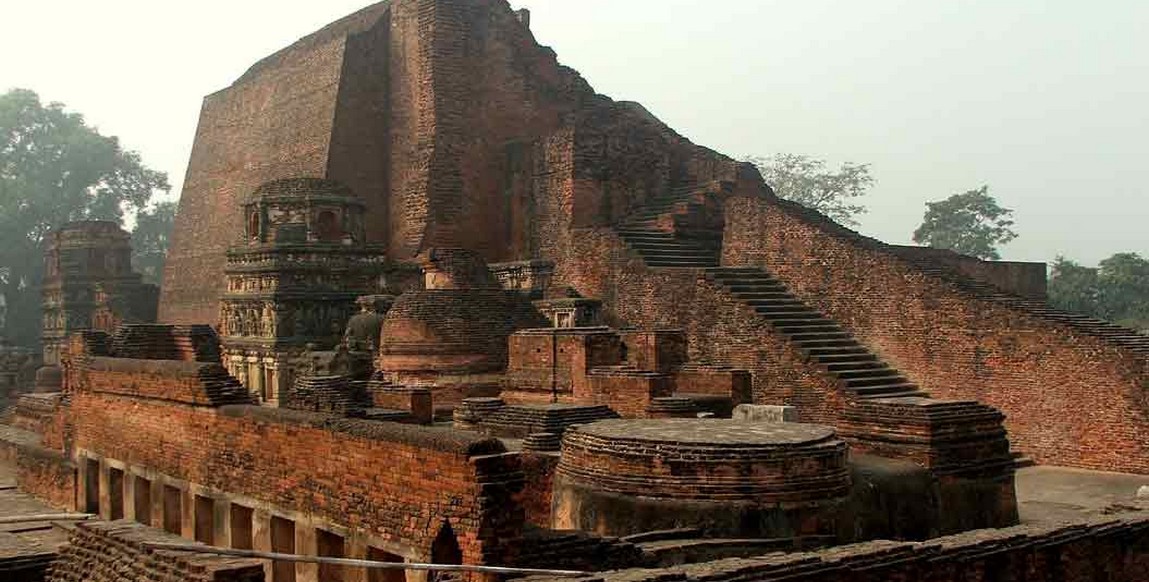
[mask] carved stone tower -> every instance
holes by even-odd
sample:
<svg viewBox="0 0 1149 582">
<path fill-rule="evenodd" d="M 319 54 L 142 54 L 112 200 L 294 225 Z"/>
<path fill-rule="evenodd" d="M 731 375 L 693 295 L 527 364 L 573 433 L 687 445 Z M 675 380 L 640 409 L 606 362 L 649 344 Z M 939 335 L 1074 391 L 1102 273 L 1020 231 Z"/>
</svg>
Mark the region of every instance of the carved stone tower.
<svg viewBox="0 0 1149 582">
<path fill-rule="evenodd" d="M 357 311 L 356 297 L 376 292 L 386 268 L 383 248 L 364 243 L 364 204 L 346 188 L 333 181 L 310 178 L 277 180 L 260 186 L 244 206 L 245 233 L 243 242 L 229 250 L 225 272 L 227 287 L 221 303 L 220 329 L 226 367 L 265 404 L 276 406 L 294 381 L 296 360 L 306 350 L 330 350 L 339 344 L 348 321 Z"/>
<path fill-rule="evenodd" d="M 42 288 L 43 302 L 43 320 L 42 337 L 44 366 L 49 369 L 58 367 L 63 344 L 71 333 L 84 330 L 114 331 L 121 324 L 155 322 L 159 291 L 155 286 L 142 283 L 140 275 L 132 271 L 130 235 L 112 221 L 82 221 L 65 224 L 48 235 L 45 250 L 45 268 Z M 43 391 L 53 386 L 37 386 Z M 40 374 L 45 378 L 56 374 Z"/>
</svg>

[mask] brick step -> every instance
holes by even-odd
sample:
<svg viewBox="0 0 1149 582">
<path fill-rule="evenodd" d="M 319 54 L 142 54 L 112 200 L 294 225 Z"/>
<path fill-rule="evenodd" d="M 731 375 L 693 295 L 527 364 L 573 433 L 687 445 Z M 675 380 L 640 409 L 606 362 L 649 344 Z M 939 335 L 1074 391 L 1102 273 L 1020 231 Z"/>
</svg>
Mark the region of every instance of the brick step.
<svg viewBox="0 0 1149 582">
<path fill-rule="evenodd" d="M 694 248 L 686 246 L 653 248 L 640 246 L 634 246 L 635 250 L 645 255 L 654 256 L 680 256 L 689 257 L 704 256 L 708 258 L 713 257 L 718 257 L 719 255 L 711 250 Z"/>
<path fill-rule="evenodd" d="M 890 397 L 894 394 L 909 396 L 923 396 L 925 393 L 921 391 L 917 385 L 909 382 L 903 382 L 890 384 L 860 387 L 850 387 L 849 391 L 859 396 L 866 397 Z"/>
<path fill-rule="evenodd" d="M 898 392 L 862 394 L 855 394 L 856 397 L 863 400 L 868 399 L 879 399 L 915 397 L 928 397 L 928 394 L 918 389 L 914 389 Z"/>
<path fill-rule="evenodd" d="M 840 338 L 814 339 L 798 340 L 794 340 L 791 336 L 790 340 L 803 348 L 832 347 L 844 347 L 859 346 L 858 341 L 850 337 Z"/>
<path fill-rule="evenodd" d="M 775 328 L 779 329 L 785 333 L 785 330 L 795 326 L 831 325 L 833 325 L 833 321 L 820 317 L 818 318 L 781 318 L 771 321 Z"/>
<path fill-rule="evenodd" d="M 725 275 L 717 274 L 713 277 L 726 286 L 732 287 L 767 284 L 785 286 L 781 281 L 771 277 L 750 277 L 743 275 Z"/>
<path fill-rule="evenodd" d="M 708 266 L 717 262 L 717 258 L 705 255 L 653 255 L 639 252 L 644 261 L 648 263 L 654 262 L 663 263 L 675 263 L 679 262 L 694 263 L 703 263 Z"/>
<path fill-rule="evenodd" d="M 693 202 L 677 202 L 671 205 L 643 209 L 645 210 L 630 216 L 625 222 L 628 223 L 635 223 L 653 219 L 657 219 L 668 214 L 678 215 L 681 214 L 687 214 L 702 207 L 701 205 Z"/>
<path fill-rule="evenodd" d="M 655 229 L 644 229 L 620 227 L 615 231 L 625 238 L 649 238 L 674 239 L 674 234 L 672 233 Z"/>
<path fill-rule="evenodd" d="M 695 241 L 671 238 L 663 239 L 633 239 L 624 237 L 628 244 L 635 247 L 652 248 L 656 249 L 661 248 L 686 248 L 698 250 L 704 250 L 715 253 L 720 253 L 721 249 L 720 245 L 713 244 L 708 241 Z"/>
<path fill-rule="evenodd" d="M 776 279 L 776 277 L 757 268 L 753 267 L 721 267 L 713 270 L 711 273 L 714 277 L 726 279 L 735 278 L 759 278 Z"/>
<path fill-rule="evenodd" d="M 744 302 L 751 303 L 757 301 L 796 301 L 802 303 L 796 300 L 788 293 L 777 291 L 773 292 L 749 293 L 742 293 L 736 294 L 737 298 Z"/>
<path fill-rule="evenodd" d="M 825 363 L 824 365 L 831 373 L 840 374 L 850 371 L 877 370 L 883 370 L 889 368 L 887 364 L 874 358 L 873 360 L 869 360 L 855 361 L 851 360 Z"/>
<path fill-rule="evenodd" d="M 905 376 L 893 369 L 889 369 L 886 374 L 878 376 L 868 377 L 839 378 L 842 383 L 848 387 L 852 388 L 856 388 L 906 383 L 908 380 Z"/>
<path fill-rule="evenodd" d="M 809 333 L 827 331 L 839 332 L 843 330 L 834 322 L 828 321 L 811 324 L 803 322 L 787 321 L 780 321 L 773 324 L 775 328 L 787 336 L 800 333 Z"/>
<path fill-rule="evenodd" d="M 828 321 L 821 317 L 819 313 L 808 309 L 800 311 L 788 310 L 783 311 L 777 310 L 771 310 L 768 308 L 755 308 L 756 312 L 768 321 L 789 320 L 811 321 L 818 319 Z"/>
<path fill-rule="evenodd" d="M 745 276 L 756 273 L 757 269 L 750 267 L 716 267 L 708 270 L 707 274 L 713 278 L 718 279 L 729 276 Z"/>
<path fill-rule="evenodd" d="M 704 255 L 651 255 L 640 253 L 646 263 L 650 263 L 654 262 L 663 263 L 703 263 L 707 265 L 713 264 L 716 260 L 712 257 L 708 257 Z"/>
<path fill-rule="evenodd" d="M 805 304 L 798 300 L 787 297 L 781 297 L 765 299 L 752 299 L 743 297 L 739 297 L 746 304 L 756 307 L 783 309 L 804 308 Z"/>
<path fill-rule="evenodd" d="M 779 284 L 765 284 L 734 286 L 729 286 L 728 290 L 733 294 L 740 299 L 742 295 L 747 294 L 770 292 L 776 293 L 786 291 L 785 287 Z"/>
<path fill-rule="evenodd" d="M 800 343 L 804 341 L 830 340 L 843 339 L 854 339 L 850 333 L 840 330 L 838 331 L 814 332 L 798 333 L 788 334 L 788 339 Z"/>
<path fill-rule="evenodd" d="M 743 303 L 754 307 L 760 312 L 797 312 L 816 313 L 820 316 L 820 313 L 812 309 L 802 302 L 794 299 L 787 299 L 783 300 L 743 300 Z"/>
<path fill-rule="evenodd" d="M 659 225 L 656 219 L 648 219 L 650 220 L 629 221 L 623 224 L 624 228 L 639 230 L 658 230 Z"/>
<path fill-rule="evenodd" d="M 850 368 L 831 370 L 839 379 L 845 380 L 858 378 L 879 377 L 887 376 L 899 373 L 895 370 L 884 363 L 878 362 L 876 366 L 868 368 L 863 367 L 859 368 Z"/>
<path fill-rule="evenodd" d="M 812 358 L 819 363 L 824 365 L 844 363 L 851 365 L 855 365 L 862 362 L 870 362 L 879 363 L 877 356 L 872 353 L 855 353 L 851 354 L 829 354 L 812 356 Z"/>
<path fill-rule="evenodd" d="M 703 269 L 714 264 L 713 262 L 658 262 L 646 261 L 648 266 L 654 268 L 680 268 Z"/>
</svg>

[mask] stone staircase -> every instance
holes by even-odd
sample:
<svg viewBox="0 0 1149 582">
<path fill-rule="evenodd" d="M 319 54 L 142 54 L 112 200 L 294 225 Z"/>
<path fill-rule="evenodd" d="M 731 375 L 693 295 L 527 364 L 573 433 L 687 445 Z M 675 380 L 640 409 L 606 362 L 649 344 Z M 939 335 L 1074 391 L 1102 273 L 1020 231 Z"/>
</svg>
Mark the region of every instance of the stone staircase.
<svg viewBox="0 0 1149 582">
<path fill-rule="evenodd" d="M 693 268 L 705 270 L 707 278 L 723 286 L 738 300 L 751 307 L 778 332 L 805 354 L 809 361 L 834 380 L 840 388 L 859 398 L 922 397 L 929 396 L 904 375 L 884 362 L 837 323 L 803 302 L 780 281 L 761 269 L 754 267 L 720 267 L 721 237 L 682 236 L 676 228 L 675 218 L 701 209 L 697 187 L 678 187 L 653 200 L 626 220 L 617 230 L 626 244 L 651 268 Z"/>
<path fill-rule="evenodd" d="M 1045 301 L 1020 297 L 1006 292 L 991 284 L 963 275 L 952 268 L 923 259 L 915 258 L 895 252 L 924 273 L 942 278 L 954 284 L 964 291 L 982 299 L 993 301 L 1072 328 L 1079 332 L 1102 340 L 1115 346 L 1126 349 L 1142 358 L 1149 358 L 1149 336 L 1128 328 L 1103 320 L 1080 314 L 1063 311 L 1052 307 Z"/>
<path fill-rule="evenodd" d="M 763 270 L 753 267 L 712 267 L 706 269 L 706 277 L 722 286 L 741 302 L 751 307 L 779 333 L 806 355 L 808 360 L 837 382 L 839 387 L 859 398 L 923 397 L 928 395 L 901 373 L 884 362 L 842 327 L 793 295 L 783 283 Z"/>
<path fill-rule="evenodd" d="M 898 257 L 925 274 L 940 278 L 956 286 L 964 292 L 981 299 L 996 302 L 1006 307 L 1018 310 L 1046 320 L 1062 324 L 1080 333 L 1097 338 L 1111 345 L 1127 350 L 1138 357 L 1149 359 L 1149 336 L 1104 320 L 1052 308 L 1046 301 L 1021 297 L 1004 291 L 993 285 L 966 275 L 952 267 L 908 252 L 898 247 L 864 236 L 837 223 L 817 211 L 788 200 L 779 199 L 772 202 L 811 224 L 820 227 L 827 233 L 845 240 L 862 248 Z"/>
<path fill-rule="evenodd" d="M 626 219 L 616 230 L 630 248 L 636 252 L 648 266 L 659 268 L 698 268 L 718 265 L 721 253 L 721 236 L 685 236 L 676 226 L 676 221 L 701 210 L 702 204 L 698 195 L 699 189 L 691 185 L 672 189 L 665 194 L 655 198 Z"/>
</svg>

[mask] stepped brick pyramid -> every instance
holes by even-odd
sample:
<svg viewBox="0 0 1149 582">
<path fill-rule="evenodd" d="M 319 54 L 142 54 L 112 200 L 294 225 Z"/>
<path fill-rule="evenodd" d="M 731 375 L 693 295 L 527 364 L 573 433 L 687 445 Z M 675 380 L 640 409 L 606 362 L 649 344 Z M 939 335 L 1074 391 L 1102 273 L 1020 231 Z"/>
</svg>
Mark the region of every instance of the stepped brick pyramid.
<svg viewBox="0 0 1149 582">
<path fill-rule="evenodd" d="M 435 246 L 467 249 L 493 264 L 551 262 L 550 283 L 602 301 L 601 323 L 619 328 L 677 328 L 688 332 L 690 361 L 751 371 L 754 402 L 796 406 L 805 420 L 835 424 L 853 404 L 870 399 L 917 397 L 980 401 L 1004 412 L 1011 442 L 1037 462 L 1149 474 L 1149 411 L 1143 393 L 1149 378 L 1146 338 L 1114 325 L 1052 310 L 1044 303 L 1045 265 L 982 261 L 949 253 L 890 245 L 859 235 L 806 208 L 777 198 L 753 167 L 688 141 L 639 105 L 602 96 L 532 35 L 527 17 L 503 0 L 395 0 L 371 5 L 256 63 L 232 84 L 205 99 L 165 274 L 159 317 L 165 323 L 193 324 L 215 321 L 224 287 L 225 250 L 244 238 L 243 202 L 264 182 L 315 177 L 344 186 L 363 202 L 364 237 L 393 265 L 412 265 L 420 254 Z M 411 327 L 383 347 L 382 359 L 403 372 L 389 379 L 403 385 L 442 369 L 470 360 L 502 364 L 502 355 L 454 345 L 454 334 L 423 338 Z M 438 363 L 406 356 L 439 341 L 451 348 Z M 398 299 L 395 309 L 418 312 L 421 301 Z"/>
</svg>

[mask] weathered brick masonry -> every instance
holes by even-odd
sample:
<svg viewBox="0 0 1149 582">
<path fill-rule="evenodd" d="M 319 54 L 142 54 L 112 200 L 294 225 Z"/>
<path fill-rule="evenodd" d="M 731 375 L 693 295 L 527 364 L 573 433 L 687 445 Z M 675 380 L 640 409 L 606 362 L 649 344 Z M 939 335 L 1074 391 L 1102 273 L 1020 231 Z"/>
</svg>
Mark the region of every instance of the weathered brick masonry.
<svg viewBox="0 0 1149 582">
<path fill-rule="evenodd" d="M 260 561 L 153 549 L 146 547 L 150 543 L 188 543 L 182 538 L 129 521 L 78 523 L 70 536 L 69 544 L 49 569 L 47 580 L 51 582 L 117 582 L 125 580 L 146 580 L 150 582 L 263 582 L 264 569 Z"/>
<path fill-rule="evenodd" d="M 296 512 L 338 527 L 360 530 L 386 541 L 397 554 L 428 559 L 432 543 L 448 522 L 468 563 L 503 561 L 510 550 L 503 543 L 518 536 L 524 517 L 509 501 L 523 483 L 517 456 L 508 455 L 500 442 L 455 431 L 344 419 L 322 414 L 233 405 L 220 408 L 204 404 L 201 395 L 184 393 L 158 374 L 139 374 L 126 382 L 120 370 L 113 382 L 135 386 L 132 394 L 110 389 L 98 369 L 87 372 L 91 384 L 75 390 L 71 402 L 73 446 L 81 457 L 109 460 L 146 471 L 227 498 L 244 498 L 281 512 Z M 167 387 L 167 398 L 155 399 L 147 386 Z M 178 362 L 149 362 L 160 367 Z"/>
<path fill-rule="evenodd" d="M 994 530 L 978 530 L 917 543 L 878 541 L 842 546 L 814 553 L 777 553 L 746 559 L 728 559 L 661 569 L 616 571 L 585 579 L 600 582 L 650 582 L 672 580 L 684 582 L 758 580 L 859 582 L 877 580 L 937 582 L 986 582 L 1002 580 L 1085 582 L 1138 582 L 1149 579 L 1149 515 L 1139 513 L 1116 518 L 1100 517 L 1085 523 L 1068 525 L 1019 526 Z M 534 582 L 550 578 L 526 578 Z"/>
<path fill-rule="evenodd" d="M 1013 445 L 1043 463 L 1142 473 L 1149 472 L 1149 425 L 1146 421 L 1149 364 L 1143 355 L 1075 328 L 1003 302 L 984 298 L 899 256 L 894 248 L 851 232 L 785 202 L 737 196 L 728 201 L 723 263 L 734 265 L 760 265 L 780 277 L 798 296 L 838 321 L 936 397 L 975 399 L 1003 410 Z"/>
<path fill-rule="evenodd" d="M 275 178 L 314 176 L 341 181 L 366 202 L 367 239 L 385 244 L 389 261 L 408 261 L 433 245 L 477 250 L 486 261 L 553 260 L 555 283 L 603 300 L 605 324 L 685 329 L 692 360 L 749 369 L 756 401 L 797 405 L 804 420 L 830 422 L 872 381 L 828 373 L 827 357 L 818 360 L 719 280 L 717 244 L 722 243 L 722 266 L 760 266 L 788 287 L 787 306 L 842 323 L 831 343 L 859 340 L 889 383 L 878 388 L 901 396 L 921 389 L 937 397 L 977 398 L 1005 410 L 1014 441 L 1041 462 L 1148 472 L 1144 357 L 1007 302 L 989 300 L 935 272 L 938 264 L 964 278 L 977 277 L 1031 298 L 1042 293 L 1035 267 L 991 265 L 936 253 L 911 251 L 860 239 L 778 202 L 752 168 L 685 140 L 640 106 L 598 96 L 576 72 L 559 65 L 553 52 L 539 44 L 504 0 L 396 0 L 375 5 L 323 29 L 257 64 L 232 86 L 205 100 L 166 274 L 160 318 L 169 322 L 215 321 L 225 247 L 240 234 L 239 200 L 259 184 Z"/>
<path fill-rule="evenodd" d="M 527 192 L 512 188 L 513 143 L 530 143 L 561 128 L 563 117 L 583 102 L 597 97 L 574 71 L 558 65 L 554 52 L 539 46 L 504 0 L 404 0 L 376 4 L 329 26 L 256 64 L 230 87 L 205 99 L 170 253 L 160 317 L 163 322 L 213 322 L 221 286 L 222 253 L 243 231 L 237 210 L 244 195 L 274 178 L 313 176 L 337 180 L 352 188 L 367 204 L 369 241 L 387 243 L 392 260 L 411 259 L 423 246 L 448 240 L 481 252 L 492 262 L 526 254 L 539 224 Z"/>
</svg>

